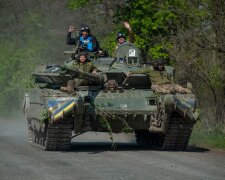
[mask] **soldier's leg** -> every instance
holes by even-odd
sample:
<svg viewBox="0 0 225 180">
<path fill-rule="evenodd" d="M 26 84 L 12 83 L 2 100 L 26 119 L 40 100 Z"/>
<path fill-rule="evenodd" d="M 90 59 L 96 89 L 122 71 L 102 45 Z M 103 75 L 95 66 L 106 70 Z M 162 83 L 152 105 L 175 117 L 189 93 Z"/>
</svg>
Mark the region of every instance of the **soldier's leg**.
<svg viewBox="0 0 225 180">
<path fill-rule="evenodd" d="M 152 87 L 151 87 L 154 91 L 165 94 L 173 93 L 173 88 L 171 84 L 161 84 L 159 85 L 152 85 Z"/>
<path fill-rule="evenodd" d="M 191 92 L 191 90 L 187 88 L 185 88 L 177 84 L 176 83 L 175 88 L 176 92 L 183 94 L 190 94 Z"/>
<path fill-rule="evenodd" d="M 80 79 L 74 79 L 74 87 L 75 89 L 80 86 L 85 85 L 87 85 L 88 84 L 86 80 Z"/>
<path fill-rule="evenodd" d="M 69 80 L 67 83 L 67 90 L 69 94 L 70 92 L 70 94 L 74 92 L 74 90 L 75 80 Z"/>
<path fill-rule="evenodd" d="M 74 92 L 74 80 L 70 80 L 67 82 L 67 86 L 66 87 L 62 86 L 61 89 L 61 91 L 67 92 L 71 94 L 72 93 Z"/>
</svg>

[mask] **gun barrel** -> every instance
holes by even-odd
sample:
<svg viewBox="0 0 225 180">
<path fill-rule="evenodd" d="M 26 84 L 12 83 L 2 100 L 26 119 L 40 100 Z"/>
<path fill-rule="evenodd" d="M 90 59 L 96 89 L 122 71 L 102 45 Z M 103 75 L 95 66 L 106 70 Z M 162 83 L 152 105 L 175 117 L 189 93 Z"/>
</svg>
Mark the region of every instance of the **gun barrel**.
<svg viewBox="0 0 225 180">
<path fill-rule="evenodd" d="M 78 69 L 70 69 L 66 72 L 70 75 L 75 78 L 82 79 L 84 79 L 90 82 L 96 83 L 99 84 L 103 83 L 107 81 L 107 79 L 106 75 L 102 73 L 96 74 L 85 72 Z"/>
</svg>

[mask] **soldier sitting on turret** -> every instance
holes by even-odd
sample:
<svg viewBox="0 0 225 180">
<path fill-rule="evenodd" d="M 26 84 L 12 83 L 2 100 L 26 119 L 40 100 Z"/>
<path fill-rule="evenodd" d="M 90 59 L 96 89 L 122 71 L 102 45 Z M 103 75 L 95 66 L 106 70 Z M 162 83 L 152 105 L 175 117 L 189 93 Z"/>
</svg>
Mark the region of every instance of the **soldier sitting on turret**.
<svg viewBox="0 0 225 180">
<path fill-rule="evenodd" d="M 187 88 L 183 88 L 183 87 L 179 85 L 174 83 L 171 79 L 169 79 L 166 71 L 165 70 L 164 63 L 161 61 L 163 60 L 158 60 L 154 62 L 153 67 L 148 67 L 133 71 L 127 74 L 128 76 L 131 74 L 146 74 L 149 76 L 152 86 L 151 84 L 151 89 L 155 90 L 154 91 L 166 94 L 173 93 L 180 93 L 184 94 L 191 93 L 191 90 Z"/>
<path fill-rule="evenodd" d="M 97 75 L 97 69 L 93 64 L 91 61 L 88 61 L 87 56 L 87 52 L 81 52 L 78 57 L 78 61 L 74 61 L 74 63 L 69 66 L 65 67 L 67 69 L 74 70 L 78 69 L 81 72 L 83 72 L 95 74 Z M 82 78 L 83 79 L 79 79 L 79 77 L 74 78 L 76 79 L 70 80 L 68 81 L 66 89 L 65 87 L 61 87 L 61 90 L 66 91 L 68 91 L 68 93 L 73 93 L 75 88 L 81 85 L 88 85 L 89 83 L 88 81 Z"/>
</svg>

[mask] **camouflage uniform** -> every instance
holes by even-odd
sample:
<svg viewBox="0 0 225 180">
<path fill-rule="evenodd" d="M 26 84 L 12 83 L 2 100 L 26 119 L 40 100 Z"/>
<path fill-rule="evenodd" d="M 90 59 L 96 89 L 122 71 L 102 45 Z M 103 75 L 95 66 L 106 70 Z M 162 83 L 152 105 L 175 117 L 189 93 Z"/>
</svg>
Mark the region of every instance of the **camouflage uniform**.
<svg viewBox="0 0 225 180">
<path fill-rule="evenodd" d="M 191 90 L 186 88 L 184 88 L 181 86 L 172 82 L 168 77 L 166 71 L 159 71 L 151 69 L 151 67 L 146 67 L 148 68 L 144 68 L 134 71 L 132 71 L 131 74 L 147 74 L 149 77 L 152 85 L 151 87 L 154 91 L 166 94 L 171 93 L 183 93 L 181 94 L 191 93 Z"/>
<path fill-rule="evenodd" d="M 85 61 L 85 63 L 81 63 L 78 61 L 76 61 L 68 67 L 66 68 L 71 69 L 77 69 L 84 72 L 92 73 L 94 69 L 97 69 L 93 64 L 91 61 Z M 68 92 L 70 93 L 74 91 L 74 87 L 75 88 L 81 85 L 87 85 L 90 83 L 86 80 L 82 79 L 79 78 L 82 78 L 80 74 L 79 76 L 72 80 L 69 80 L 67 84 Z"/>
<path fill-rule="evenodd" d="M 73 68 L 78 69 L 84 72 L 93 73 L 91 72 L 95 69 L 97 69 L 91 61 L 85 61 L 85 63 L 80 63 L 79 61 L 75 61 L 70 67 L 67 68 L 70 69 L 75 69 Z"/>
</svg>

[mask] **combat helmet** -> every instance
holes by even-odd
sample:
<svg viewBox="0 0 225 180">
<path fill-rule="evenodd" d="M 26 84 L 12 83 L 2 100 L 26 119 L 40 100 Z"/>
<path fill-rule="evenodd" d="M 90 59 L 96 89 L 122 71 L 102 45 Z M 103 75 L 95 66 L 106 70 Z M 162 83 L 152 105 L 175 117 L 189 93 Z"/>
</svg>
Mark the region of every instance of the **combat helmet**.
<svg viewBox="0 0 225 180">
<path fill-rule="evenodd" d="M 124 38 L 125 40 L 126 37 L 124 33 L 120 32 L 118 32 L 116 38 L 117 41 L 119 38 Z"/>
<path fill-rule="evenodd" d="M 84 31 L 88 33 L 89 35 L 91 31 L 90 32 L 90 27 L 88 26 L 83 26 L 82 28 L 81 26 L 80 32 L 84 32 Z"/>
</svg>

